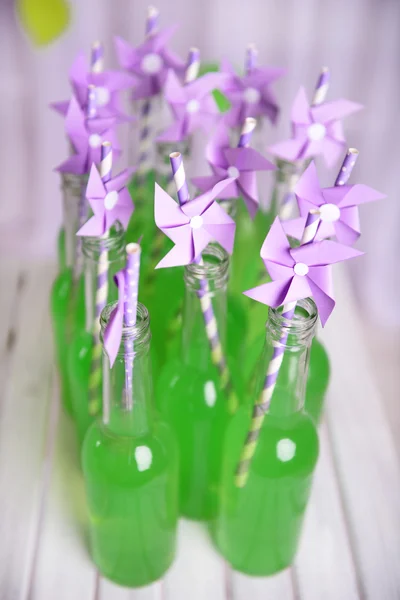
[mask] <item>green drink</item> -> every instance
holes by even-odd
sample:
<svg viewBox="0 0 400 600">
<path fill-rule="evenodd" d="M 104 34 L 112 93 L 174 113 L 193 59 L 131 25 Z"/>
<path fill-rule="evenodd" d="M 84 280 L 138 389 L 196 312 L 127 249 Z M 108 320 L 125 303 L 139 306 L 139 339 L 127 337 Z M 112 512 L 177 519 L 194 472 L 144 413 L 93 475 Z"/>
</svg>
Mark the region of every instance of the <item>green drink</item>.
<svg viewBox="0 0 400 600">
<path fill-rule="evenodd" d="M 65 231 L 64 227 L 61 227 L 57 239 L 57 255 L 59 271 L 63 271 L 66 267 L 66 248 Z"/>
<path fill-rule="evenodd" d="M 305 408 L 306 412 L 310 415 L 316 424 L 319 423 L 323 414 L 325 398 L 330 378 L 330 361 L 326 350 L 320 340 L 314 338 L 311 346 L 309 370 L 306 388 Z"/>
<path fill-rule="evenodd" d="M 236 395 L 227 391 L 222 384 L 221 376 L 211 357 L 210 342 L 207 337 L 204 318 L 198 294 L 206 281 L 211 294 L 213 313 L 216 319 L 219 338 L 224 349 L 226 321 L 226 293 L 229 260 L 226 252 L 216 245 L 209 245 L 203 253 L 204 266 L 192 264 L 185 268 L 185 293 L 183 313 L 181 357 L 167 363 L 160 376 L 157 386 L 157 405 L 164 418 L 171 426 L 177 438 L 180 452 L 180 513 L 191 519 L 206 520 L 215 517 L 218 509 L 218 491 L 224 433 L 232 417 L 232 400 Z M 240 389 L 237 369 L 232 369 L 234 390 Z"/>
<path fill-rule="evenodd" d="M 84 257 L 84 275 L 81 286 L 84 290 L 74 316 L 74 324 L 72 340 L 68 350 L 67 365 L 70 387 L 72 410 L 80 443 L 82 442 L 89 425 L 99 413 L 101 406 L 101 371 L 99 375 L 99 384 L 97 392 L 96 409 L 89 408 L 89 381 L 91 373 L 94 338 L 93 334 L 94 330 L 98 265 L 100 254 L 105 247 L 108 252 L 108 289 L 107 296 L 108 300 L 115 300 L 117 296 L 117 291 L 112 278 L 124 265 L 124 254 L 125 238 L 124 231 L 121 225 L 118 223 L 111 228 L 107 239 L 86 237 L 82 239 L 82 249 Z"/>
<path fill-rule="evenodd" d="M 157 418 L 152 409 L 152 385 L 149 360 L 150 330 L 148 313 L 144 306 L 139 304 L 137 314 L 137 325 L 123 328 L 123 343 L 113 368 L 109 371 L 107 357 L 104 375 L 107 379 L 109 394 L 104 397 L 103 417 L 92 424 L 86 435 L 82 451 L 82 462 L 89 509 L 91 551 L 94 562 L 102 575 L 121 585 L 132 587 L 144 586 L 162 577 L 173 561 L 175 553 L 178 510 L 178 455 L 175 440 L 168 426 Z M 128 340 L 133 342 L 134 352 L 132 398 L 128 398 L 124 388 L 125 376 L 124 345 Z M 106 325 L 114 306 L 108 305 L 102 314 L 102 331 Z"/>
<path fill-rule="evenodd" d="M 249 575 L 268 576 L 288 567 L 293 561 L 298 545 L 304 515 L 311 488 L 312 477 L 318 457 L 318 438 L 315 424 L 309 415 L 303 410 L 309 351 L 317 316 L 315 304 L 309 300 L 298 302 L 295 318 L 285 328 L 289 335 L 285 343 L 285 352 L 268 412 L 261 421 L 259 435 L 244 487 L 236 487 L 235 475 L 246 437 L 250 429 L 252 407 L 248 405 L 241 407 L 232 420 L 228 428 L 224 444 L 221 486 L 221 506 L 214 530 L 214 539 L 220 551 L 233 568 Z M 280 311 L 270 309 L 266 341 L 255 385 L 253 398 L 257 400 L 263 388 L 265 375 L 273 350 L 273 342 L 283 343 L 282 317 Z"/>
</svg>

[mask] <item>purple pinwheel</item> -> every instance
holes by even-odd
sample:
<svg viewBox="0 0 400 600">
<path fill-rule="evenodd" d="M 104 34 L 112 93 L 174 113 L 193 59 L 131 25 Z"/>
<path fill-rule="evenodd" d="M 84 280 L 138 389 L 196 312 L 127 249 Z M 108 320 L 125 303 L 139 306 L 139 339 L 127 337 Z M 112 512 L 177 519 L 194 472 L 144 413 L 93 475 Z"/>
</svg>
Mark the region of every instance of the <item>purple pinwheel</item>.
<svg viewBox="0 0 400 600">
<path fill-rule="evenodd" d="M 364 254 L 353 248 L 328 240 L 317 242 L 312 242 L 296 248 L 291 248 L 278 216 L 271 227 L 261 249 L 260 254 L 272 281 L 244 292 L 248 296 L 259 302 L 275 308 L 291 302 L 295 302 L 308 297 L 313 297 L 318 309 L 322 324 L 324 326 L 335 305 L 333 294 L 331 272 L 330 265 Z"/>
<path fill-rule="evenodd" d="M 338 242 L 351 246 L 360 236 L 360 229 L 358 205 L 385 198 L 385 195 L 370 187 L 362 184 L 348 185 L 339 185 L 327 188 L 321 188 L 319 183 L 315 164 L 311 163 L 299 180 L 294 189 L 298 203 L 301 216 L 300 218 L 287 221 L 283 224 L 286 234 L 298 239 L 302 236 L 307 215 L 311 209 L 319 209 L 321 222 L 316 237 L 317 241 L 335 236 Z"/>
<path fill-rule="evenodd" d="M 309 104 L 304 87 L 299 90 L 292 107 L 291 116 L 293 131 L 293 138 L 272 145 L 268 150 L 279 158 L 289 161 L 304 160 L 315 157 L 317 155 L 322 155 L 328 167 L 332 166 L 342 153 L 346 145 L 346 141 L 344 137 L 341 119 L 361 109 L 363 105 L 343 99 L 327 102 L 314 106 Z"/>
<path fill-rule="evenodd" d="M 229 138 L 226 126 L 222 123 L 217 129 L 215 135 L 206 150 L 206 157 L 214 173 L 213 175 L 193 178 L 193 184 L 201 191 L 206 191 L 219 182 L 227 178 L 232 178 L 232 183 L 220 193 L 219 199 L 230 199 L 242 196 L 245 202 L 250 215 L 253 219 L 257 211 L 259 201 L 256 180 L 256 171 L 276 170 L 275 166 L 254 149 L 248 147 L 236 148 L 231 148 L 229 144 Z"/>
<path fill-rule="evenodd" d="M 98 118 L 99 117 L 90 118 L 86 118 L 75 97 L 73 96 L 69 106 L 65 121 L 66 132 L 76 152 L 71 156 L 56 169 L 61 172 L 80 174 L 84 174 L 88 173 L 93 163 L 100 163 L 101 153 L 101 145 L 103 141 L 107 141 L 112 144 L 114 157 L 118 157 L 121 153 L 114 129 L 116 122 L 116 117 Z"/>
<path fill-rule="evenodd" d="M 86 197 L 91 207 L 94 214 L 80 229 L 77 234 L 81 236 L 102 236 L 118 220 L 126 230 L 133 211 L 134 207 L 130 194 L 125 186 L 133 174 L 134 169 L 127 169 L 104 183 L 94 163 L 91 168 L 90 174 L 86 191 Z"/>
<path fill-rule="evenodd" d="M 87 104 L 87 90 L 89 85 L 95 86 L 97 112 L 99 117 L 110 117 L 115 116 L 121 121 L 131 121 L 132 117 L 125 115 L 121 106 L 120 97 L 120 91 L 132 88 L 135 84 L 136 80 L 133 76 L 127 73 L 116 71 L 92 72 L 89 68 L 87 59 L 83 51 L 76 58 L 69 72 L 69 77 L 73 90 L 73 92 L 81 108 L 85 111 Z M 55 110 L 63 115 L 67 114 L 69 105 L 69 101 L 57 102 L 50 104 Z"/>
<path fill-rule="evenodd" d="M 213 189 L 191 201 L 179 206 L 157 183 L 155 191 L 155 221 L 157 226 L 176 244 L 160 262 L 156 268 L 170 267 L 190 264 L 199 257 L 209 242 L 217 241 L 228 253 L 232 254 L 236 224 L 215 200 L 226 186 L 230 185 L 231 179 L 216 184 Z"/>
<path fill-rule="evenodd" d="M 196 130 L 200 128 L 208 132 L 215 124 L 220 117 L 220 112 L 211 93 L 213 89 L 219 87 L 226 77 L 223 73 L 208 73 L 190 83 L 185 84 L 181 84 L 177 76 L 173 71 L 169 71 L 165 84 L 164 95 L 171 108 L 175 121 L 162 133 L 158 136 L 157 141 L 166 142 L 177 142 L 185 139 Z"/>
<path fill-rule="evenodd" d="M 230 127 L 234 127 L 241 126 L 246 117 L 257 117 L 264 116 L 269 118 L 272 123 L 276 123 L 279 110 L 275 96 L 270 86 L 275 81 L 285 74 L 286 70 L 281 68 L 254 68 L 248 74 L 241 76 L 237 75 L 229 61 L 223 60 L 221 66 L 221 71 L 229 76 L 221 90 L 226 96 L 231 104 L 231 109 L 226 113 L 225 120 Z"/>
<path fill-rule="evenodd" d="M 115 37 L 115 45 L 118 58 L 121 67 L 129 71 L 138 78 L 138 85 L 133 89 L 132 99 L 137 100 L 147 98 L 157 95 L 162 91 L 167 75 L 169 68 L 183 74 L 185 70 L 185 63 L 177 56 L 167 48 L 167 43 L 176 30 L 175 26 L 165 29 L 148 37 L 140 46 L 134 48 L 121 38 Z"/>
</svg>

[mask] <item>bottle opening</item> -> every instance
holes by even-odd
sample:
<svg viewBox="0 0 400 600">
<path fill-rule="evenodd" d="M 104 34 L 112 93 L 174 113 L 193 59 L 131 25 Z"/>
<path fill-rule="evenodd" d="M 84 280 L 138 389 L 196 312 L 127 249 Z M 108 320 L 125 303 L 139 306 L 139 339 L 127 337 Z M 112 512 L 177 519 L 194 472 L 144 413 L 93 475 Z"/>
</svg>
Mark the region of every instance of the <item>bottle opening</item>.
<svg viewBox="0 0 400 600">
<path fill-rule="evenodd" d="M 229 255 L 219 244 L 213 243 L 208 245 L 202 253 L 200 263 L 192 263 L 186 266 L 184 275 L 185 283 L 194 285 L 204 279 L 213 280 L 215 288 L 221 287 L 226 284 L 228 275 L 229 265 Z"/>
<path fill-rule="evenodd" d="M 313 338 L 318 317 L 318 311 L 315 303 L 310 297 L 299 301 L 296 303 L 294 315 L 292 319 L 283 316 L 283 306 L 276 308 L 269 308 L 269 316 L 267 324 L 267 330 L 274 340 L 280 340 L 284 334 L 288 339 L 285 345 L 296 345 L 299 343 L 304 343 Z"/>
</svg>

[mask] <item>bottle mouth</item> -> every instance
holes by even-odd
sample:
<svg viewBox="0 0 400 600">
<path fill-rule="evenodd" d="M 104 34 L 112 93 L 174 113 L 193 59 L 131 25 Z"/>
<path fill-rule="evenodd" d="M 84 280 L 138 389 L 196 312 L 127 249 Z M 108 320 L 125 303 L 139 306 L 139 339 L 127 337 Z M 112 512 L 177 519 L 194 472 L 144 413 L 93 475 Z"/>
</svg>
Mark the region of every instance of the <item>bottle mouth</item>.
<svg viewBox="0 0 400 600">
<path fill-rule="evenodd" d="M 283 159 L 278 158 L 276 161 L 277 170 L 276 173 L 277 180 L 280 182 L 284 182 L 288 178 L 295 175 L 300 175 L 305 169 L 308 165 L 311 159 L 301 159 L 293 161 L 287 161 Z"/>
<path fill-rule="evenodd" d="M 134 326 L 127 326 L 124 322 L 122 328 L 122 333 L 121 342 L 129 340 L 135 342 L 134 352 L 137 354 L 143 344 L 145 344 L 150 341 L 151 334 L 150 329 L 150 320 L 149 313 L 145 305 L 139 302 L 137 303 L 136 322 Z M 103 341 L 104 332 L 109 322 L 111 316 L 115 309 L 117 308 L 118 302 L 114 302 L 106 305 L 106 306 L 102 311 L 100 316 L 101 334 L 101 340 Z M 125 352 L 123 345 L 121 347 L 121 353 Z"/>
<path fill-rule="evenodd" d="M 123 250 L 124 246 L 124 228 L 118 220 L 103 237 L 92 236 L 94 237 L 88 236 L 82 237 L 82 250 L 85 257 L 92 258 L 97 255 L 101 251 Z"/>
<path fill-rule="evenodd" d="M 267 328 L 272 335 L 274 339 L 279 340 L 283 334 L 289 336 L 293 336 L 293 340 L 297 340 L 297 342 L 306 342 L 314 333 L 318 317 L 318 311 L 315 303 L 310 297 L 297 302 L 294 315 L 292 319 L 283 316 L 283 306 L 276 308 L 269 308 L 269 316 L 267 324 Z"/>
<path fill-rule="evenodd" d="M 214 281 L 215 286 L 222 285 L 226 283 L 228 275 L 229 265 L 229 255 L 219 244 L 211 243 L 206 247 L 201 256 L 201 262 L 197 263 L 192 263 L 186 266 L 184 273 L 185 283 L 195 283 L 205 279 Z"/>
</svg>

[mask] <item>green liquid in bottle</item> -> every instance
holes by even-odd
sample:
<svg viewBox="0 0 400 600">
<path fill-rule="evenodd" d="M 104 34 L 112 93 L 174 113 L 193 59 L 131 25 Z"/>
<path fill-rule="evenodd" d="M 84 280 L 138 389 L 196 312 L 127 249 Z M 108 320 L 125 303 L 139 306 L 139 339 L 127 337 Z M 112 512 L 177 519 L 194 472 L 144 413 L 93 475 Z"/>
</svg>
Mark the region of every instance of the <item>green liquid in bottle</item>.
<svg viewBox="0 0 400 600">
<path fill-rule="evenodd" d="M 135 587 L 147 585 L 162 577 L 171 564 L 175 554 L 178 511 L 178 454 L 175 440 L 168 426 L 152 412 L 152 383 L 149 362 L 150 335 L 148 314 L 145 308 L 138 304 L 137 326 L 123 328 L 123 340 L 129 339 L 134 347 L 133 364 L 132 394 L 130 403 L 124 388 L 127 364 L 124 357 L 126 350 L 123 341 L 117 359 L 110 371 L 105 363 L 107 382 L 102 421 L 98 419 L 92 424 L 86 435 L 82 451 L 82 463 L 87 494 L 90 522 L 90 534 L 92 557 L 102 575 L 121 585 Z M 102 332 L 107 322 L 115 305 L 108 305 L 102 314 Z"/>
<path fill-rule="evenodd" d="M 66 266 L 66 248 L 65 233 L 65 229 L 61 228 L 58 235 L 57 240 L 57 253 L 59 270 L 60 272 L 64 270 Z"/>
<path fill-rule="evenodd" d="M 308 378 L 306 388 L 305 410 L 312 418 L 318 425 L 323 415 L 325 398 L 330 378 L 330 362 L 325 348 L 321 342 L 316 338 L 313 339 L 310 354 L 310 360 Z"/>
<path fill-rule="evenodd" d="M 83 284 L 79 283 L 75 293 L 72 273 L 72 269 L 66 269 L 57 276 L 51 291 L 51 312 L 55 347 L 60 378 L 61 397 L 63 406 L 68 415 L 73 415 L 68 368 L 68 352 L 69 344 L 75 328 L 83 327 L 84 319 L 83 294 Z M 77 293 L 77 307 L 74 311 L 74 294 Z"/>
</svg>

